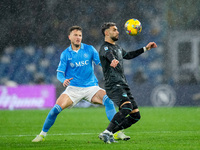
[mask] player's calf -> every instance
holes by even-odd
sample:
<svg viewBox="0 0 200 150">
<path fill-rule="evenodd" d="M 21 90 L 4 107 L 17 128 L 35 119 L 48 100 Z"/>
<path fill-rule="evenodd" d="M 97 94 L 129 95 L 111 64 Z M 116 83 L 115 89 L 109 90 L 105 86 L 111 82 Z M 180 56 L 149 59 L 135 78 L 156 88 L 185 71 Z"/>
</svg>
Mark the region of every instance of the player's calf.
<svg viewBox="0 0 200 150">
<path fill-rule="evenodd" d="M 140 120 L 141 117 L 139 112 L 135 112 L 137 113 L 133 113 L 131 114 L 127 117 L 118 125 L 113 129 L 113 133 L 114 133 L 120 130 L 125 129 L 136 123 L 136 122 Z"/>
<path fill-rule="evenodd" d="M 109 121 L 111 121 L 116 113 L 115 107 L 113 102 L 106 94 L 103 98 L 103 104 L 105 107 L 106 114 Z"/>
<path fill-rule="evenodd" d="M 111 121 L 107 129 L 107 130 L 112 132 L 114 133 L 116 132 L 113 132 L 114 128 L 119 125 L 132 110 L 132 105 L 131 103 L 127 103 L 123 105 L 119 111 L 120 112 L 117 112 Z"/>
</svg>

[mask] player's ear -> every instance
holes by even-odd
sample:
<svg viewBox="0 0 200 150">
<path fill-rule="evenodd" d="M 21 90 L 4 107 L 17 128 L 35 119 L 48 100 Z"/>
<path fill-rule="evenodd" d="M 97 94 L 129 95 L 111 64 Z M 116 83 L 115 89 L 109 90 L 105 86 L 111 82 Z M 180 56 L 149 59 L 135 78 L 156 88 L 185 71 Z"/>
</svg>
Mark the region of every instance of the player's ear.
<svg viewBox="0 0 200 150">
<path fill-rule="evenodd" d="M 70 35 L 69 34 L 68 37 L 70 41 L 71 39 Z"/>
<path fill-rule="evenodd" d="M 106 36 L 107 36 L 109 32 L 108 33 L 108 29 L 107 29 L 104 31 L 105 35 Z"/>
</svg>

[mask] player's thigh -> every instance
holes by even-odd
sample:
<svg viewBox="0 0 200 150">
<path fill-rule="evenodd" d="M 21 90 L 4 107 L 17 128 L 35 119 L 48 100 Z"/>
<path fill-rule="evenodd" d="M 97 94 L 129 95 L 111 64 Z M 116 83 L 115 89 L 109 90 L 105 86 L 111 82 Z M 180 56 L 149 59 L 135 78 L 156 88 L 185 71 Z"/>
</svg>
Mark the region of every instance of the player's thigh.
<svg viewBox="0 0 200 150">
<path fill-rule="evenodd" d="M 109 90 L 106 90 L 108 96 L 118 107 L 122 106 L 120 105 L 127 101 L 129 101 L 126 95 L 126 91 L 120 86 L 116 86 L 111 89 Z"/>
<path fill-rule="evenodd" d="M 133 107 L 133 113 L 134 113 L 139 111 L 137 103 L 135 100 L 135 99 L 132 94 L 129 88 L 127 88 L 126 91 L 129 99 Z"/>
<path fill-rule="evenodd" d="M 105 90 L 101 89 L 99 89 L 94 95 L 91 100 L 92 103 L 101 104 L 103 104 L 103 101 L 102 103 L 103 99 L 103 98 L 106 94 Z"/>
<path fill-rule="evenodd" d="M 67 94 L 61 94 L 57 100 L 56 103 L 57 104 L 63 109 L 64 109 L 72 105 L 73 103 L 73 102 Z"/>
</svg>

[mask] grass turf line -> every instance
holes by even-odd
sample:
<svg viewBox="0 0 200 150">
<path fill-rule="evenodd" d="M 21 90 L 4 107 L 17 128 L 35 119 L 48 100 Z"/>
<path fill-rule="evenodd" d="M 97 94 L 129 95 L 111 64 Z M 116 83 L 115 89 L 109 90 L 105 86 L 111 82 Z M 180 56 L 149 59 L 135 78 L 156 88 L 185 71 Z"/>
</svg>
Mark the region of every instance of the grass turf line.
<svg viewBox="0 0 200 150">
<path fill-rule="evenodd" d="M 113 149 L 118 150 L 122 149 L 133 150 L 173 150 L 200 150 L 200 107 L 182 107 L 164 108 L 144 107 L 140 107 L 141 116 L 141 120 L 130 128 L 125 130 L 126 134 L 131 136 L 131 140 L 127 141 L 120 141 L 117 143 L 105 144 L 98 139 L 98 134 L 106 128 L 109 122 L 106 117 L 106 116 L 104 107 L 93 108 L 79 108 L 67 109 L 59 114 L 55 123 L 48 133 L 48 135 L 45 142 L 39 143 L 32 143 L 31 141 L 41 130 L 45 119 L 49 111 L 50 110 L 15 110 L 11 111 L 5 110 L 0 110 L 0 149 L 61 149 L 86 150 L 93 149 L 100 150 Z"/>
</svg>

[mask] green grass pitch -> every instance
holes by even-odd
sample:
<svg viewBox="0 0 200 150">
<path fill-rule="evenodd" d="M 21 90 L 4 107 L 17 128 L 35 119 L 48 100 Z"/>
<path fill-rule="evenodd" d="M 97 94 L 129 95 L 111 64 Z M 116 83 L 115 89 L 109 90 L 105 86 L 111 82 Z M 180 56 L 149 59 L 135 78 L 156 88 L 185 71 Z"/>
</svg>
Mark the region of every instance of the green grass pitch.
<svg viewBox="0 0 200 150">
<path fill-rule="evenodd" d="M 140 111 L 142 117 L 140 121 L 125 131 L 126 134 L 131 136 L 130 141 L 119 141 L 118 143 L 106 144 L 99 140 L 98 135 L 101 132 L 106 128 L 109 122 L 106 117 L 104 107 L 93 107 L 89 108 L 73 108 L 64 110 L 58 117 L 53 127 L 49 131 L 45 142 L 39 143 L 32 143 L 31 140 L 41 131 L 43 123 L 49 111 L 50 110 L 15 110 L 11 111 L 5 110 L 0 110 L 0 150 L 13 149 L 32 149 L 36 150 L 40 149 L 45 150 L 55 149 L 62 150 L 60 149 L 71 150 L 107 150 L 105 149 L 114 150 L 186 150 L 200 150 L 200 107 L 184 107 L 164 108 L 144 107 L 140 107 Z"/>
</svg>

